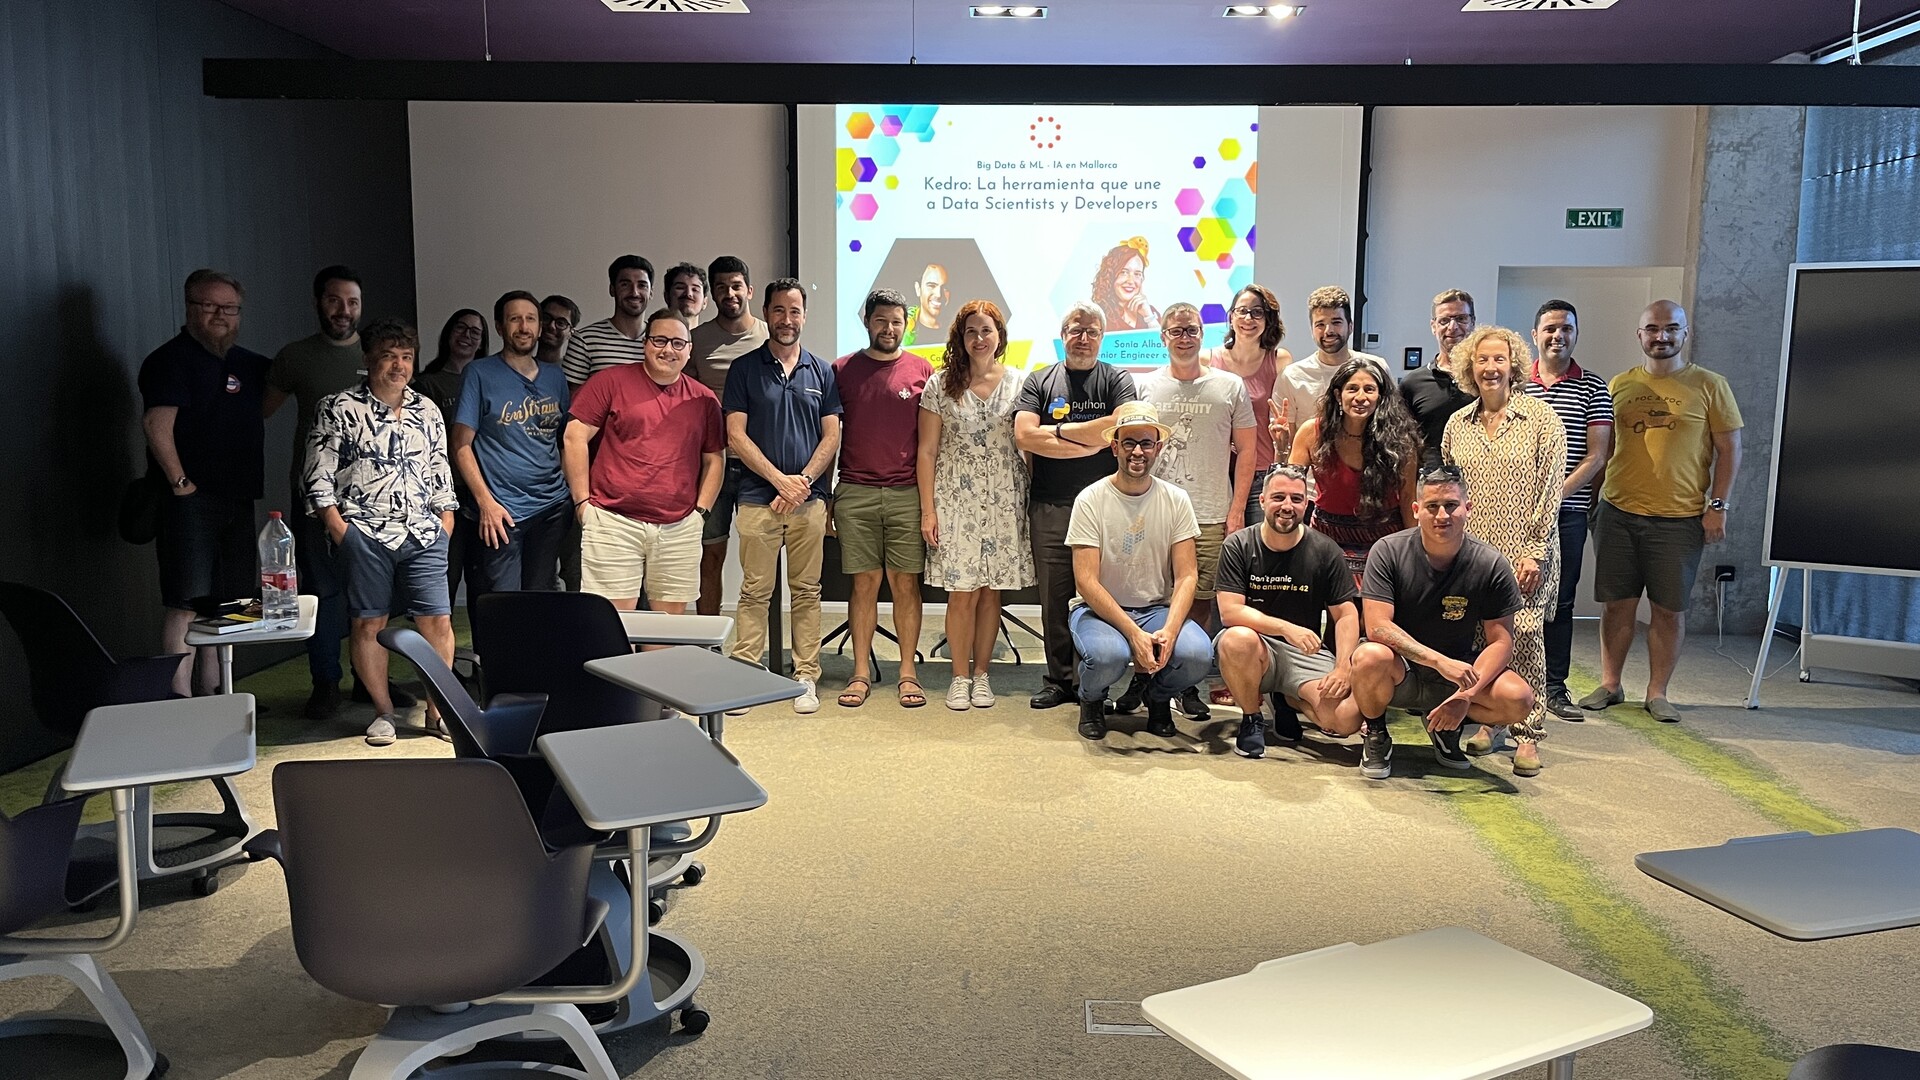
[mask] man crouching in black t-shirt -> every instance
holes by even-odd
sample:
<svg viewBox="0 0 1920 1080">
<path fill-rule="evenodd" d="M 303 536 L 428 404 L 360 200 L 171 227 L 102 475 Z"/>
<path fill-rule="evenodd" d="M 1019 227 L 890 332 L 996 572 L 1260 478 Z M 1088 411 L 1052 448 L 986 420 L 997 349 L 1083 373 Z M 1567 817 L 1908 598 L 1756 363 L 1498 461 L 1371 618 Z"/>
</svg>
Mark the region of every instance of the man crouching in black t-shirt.
<svg viewBox="0 0 1920 1080">
<path fill-rule="evenodd" d="M 1305 709 L 1317 726 L 1336 735 L 1350 735 L 1359 729 L 1358 713 L 1344 718 L 1336 706 L 1350 695 L 1352 658 L 1360 636 L 1358 593 L 1338 543 L 1304 526 L 1308 506 L 1307 473 L 1303 467 L 1283 464 L 1270 471 L 1259 497 L 1263 521 L 1234 534 L 1224 543 L 1216 576 L 1219 615 L 1224 628 L 1214 643 L 1222 677 L 1243 713 L 1234 752 L 1253 759 L 1264 755 L 1265 733 L 1261 710 L 1262 694 L 1274 697 L 1275 733 L 1286 742 L 1298 741 L 1302 733 L 1295 709 Z M 1327 649 L 1320 635 L 1324 615 L 1332 620 L 1333 650 Z"/>
<path fill-rule="evenodd" d="M 1392 743 L 1383 718 L 1389 707 L 1425 713 L 1429 735 L 1442 765 L 1465 770 L 1470 762 L 1460 749 L 1459 728 L 1464 719 L 1491 726 L 1507 726 L 1525 720 L 1535 696 L 1525 680 L 1507 669 L 1514 636 L 1512 616 L 1523 604 L 1512 567 L 1494 548 L 1465 534 L 1472 505 L 1458 467 L 1443 464 L 1421 473 L 1416 510 L 1417 527 L 1379 540 L 1369 555 L 1361 587 L 1368 640 L 1354 651 L 1352 693 L 1339 711 L 1363 727 L 1362 776 L 1378 780 L 1391 775 Z M 1475 655 L 1474 631 L 1480 628 L 1486 644 Z"/>
</svg>

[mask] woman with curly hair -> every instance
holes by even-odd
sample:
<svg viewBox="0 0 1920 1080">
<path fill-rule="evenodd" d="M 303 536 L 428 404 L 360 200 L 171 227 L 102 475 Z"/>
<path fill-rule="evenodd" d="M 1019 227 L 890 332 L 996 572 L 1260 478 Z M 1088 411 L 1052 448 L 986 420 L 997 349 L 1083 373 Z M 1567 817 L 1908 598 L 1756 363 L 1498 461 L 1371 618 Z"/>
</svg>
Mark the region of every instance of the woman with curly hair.
<svg viewBox="0 0 1920 1080">
<path fill-rule="evenodd" d="M 1558 516 L 1566 451 L 1565 429 L 1553 407 L 1521 390 L 1534 359 L 1527 342 L 1516 332 L 1499 326 L 1482 326 L 1453 348 L 1448 359 L 1455 382 L 1476 400 L 1452 414 L 1442 431 L 1442 461 L 1459 467 L 1474 500 L 1466 531 L 1498 550 L 1512 566 L 1525 606 L 1514 614 L 1514 645 L 1509 667 L 1534 687 L 1535 703 L 1525 722 L 1510 727 L 1516 743 L 1513 764 L 1515 775 L 1533 776 L 1541 770 L 1537 741 L 1544 734 L 1546 661 L 1543 625 L 1558 596 Z M 1468 754 L 1487 754 L 1494 749 L 1495 729 L 1483 727 L 1461 745 Z"/>
<path fill-rule="evenodd" d="M 1415 490 L 1420 451 L 1418 430 L 1381 367 L 1371 358 L 1355 357 L 1337 369 L 1320 404 L 1318 415 L 1304 421 L 1293 439 L 1289 462 L 1310 467 L 1317 490 L 1312 527 L 1339 543 L 1357 583 L 1361 580 L 1369 552 L 1376 540 L 1414 525 Z"/>
<path fill-rule="evenodd" d="M 1114 247 L 1103 257 L 1091 286 L 1092 299 L 1105 313 L 1107 332 L 1157 328 L 1160 314 L 1145 298 L 1143 288 L 1144 274 L 1148 264 L 1148 241 L 1143 237 L 1135 236 Z"/>
<path fill-rule="evenodd" d="M 1015 444 L 1012 421 L 1022 382 L 1003 363 L 1007 342 L 1005 318 L 993 302 L 973 299 L 963 306 L 951 322 L 940 374 L 922 392 L 918 428 L 917 476 L 922 531 L 928 550 L 924 581 L 948 592 L 945 629 L 954 672 L 945 704 L 955 711 L 994 706 L 988 670 L 1000 624 L 1000 591 L 1021 589 L 1035 582 L 1024 494 L 1029 482 L 1027 461 Z"/>
<path fill-rule="evenodd" d="M 1229 309 L 1229 323 L 1224 345 L 1205 354 L 1202 361 L 1207 365 L 1240 376 L 1246 387 L 1257 425 L 1266 428 L 1274 420 L 1272 398 L 1279 371 L 1293 361 L 1289 351 L 1278 346 L 1286 333 L 1275 294 L 1261 285 L 1251 284 L 1237 292 Z M 1256 439 L 1255 472 L 1244 521 L 1255 525 L 1262 519 L 1258 497 L 1276 460 L 1274 439 L 1264 437 Z"/>
</svg>

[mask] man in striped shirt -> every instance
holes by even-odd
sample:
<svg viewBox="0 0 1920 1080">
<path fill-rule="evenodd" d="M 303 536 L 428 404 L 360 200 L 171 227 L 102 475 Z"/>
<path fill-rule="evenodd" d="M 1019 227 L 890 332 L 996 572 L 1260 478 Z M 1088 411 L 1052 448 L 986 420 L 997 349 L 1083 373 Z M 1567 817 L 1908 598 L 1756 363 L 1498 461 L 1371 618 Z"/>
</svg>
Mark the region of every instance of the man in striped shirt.
<svg viewBox="0 0 1920 1080">
<path fill-rule="evenodd" d="M 1579 722 L 1585 713 L 1573 703 L 1566 685 L 1570 664 L 1575 589 L 1579 581 L 1590 514 L 1595 496 L 1593 487 L 1608 459 L 1612 444 L 1613 418 L 1612 398 L 1604 379 L 1579 367 L 1573 355 L 1577 334 L 1577 314 L 1572 303 L 1553 298 L 1539 308 L 1532 337 L 1538 356 L 1524 391 L 1548 403 L 1560 417 L 1566 432 L 1566 471 L 1558 520 L 1561 549 L 1561 568 L 1557 604 L 1545 629 L 1547 710 L 1562 719 Z"/>
<path fill-rule="evenodd" d="M 654 272 L 652 264 L 642 256 L 627 254 L 616 259 L 608 266 L 609 294 L 614 300 L 614 313 L 607 319 L 575 329 L 568 343 L 562 366 L 571 393 L 576 393 L 593 373 L 608 368 L 644 361 L 643 321 L 651 295 Z"/>
</svg>

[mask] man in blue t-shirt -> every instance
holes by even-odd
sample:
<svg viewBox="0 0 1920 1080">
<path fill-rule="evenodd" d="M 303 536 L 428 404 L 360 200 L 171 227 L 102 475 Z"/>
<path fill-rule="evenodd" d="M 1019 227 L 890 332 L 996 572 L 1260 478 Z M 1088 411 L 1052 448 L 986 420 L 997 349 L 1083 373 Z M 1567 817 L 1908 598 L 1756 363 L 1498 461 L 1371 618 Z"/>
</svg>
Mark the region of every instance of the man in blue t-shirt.
<svg viewBox="0 0 1920 1080">
<path fill-rule="evenodd" d="M 468 601 L 470 616 L 475 598 L 490 591 L 551 591 L 556 587 L 559 554 L 568 519 L 568 491 L 561 466 L 560 434 L 570 401 L 565 376 L 556 365 L 538 363 L 535 353 L 540 337 L 540 305 L 531 292 L 515 291 L 503 295 L 494 306 L 495 324 L 503 340 L 502 353 L 474 361 L 464 372 L 459 400 L 450 424 L 454 466 L 472 494 L 471 504 L 459 511 L 475 523 L 479 544 L 468 551 Z"/>
</svg>

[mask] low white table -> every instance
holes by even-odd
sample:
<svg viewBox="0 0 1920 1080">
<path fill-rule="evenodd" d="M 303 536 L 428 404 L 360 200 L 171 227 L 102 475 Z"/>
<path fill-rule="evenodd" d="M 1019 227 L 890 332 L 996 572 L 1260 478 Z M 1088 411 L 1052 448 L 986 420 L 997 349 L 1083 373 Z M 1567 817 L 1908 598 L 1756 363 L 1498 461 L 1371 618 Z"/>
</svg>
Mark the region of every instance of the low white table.
<svg viewBox="0 0 1920 1080">
<path fill-rule="evenodd" d="M 1817 836 L 1803 832 L 1733 839 L 1716 846 L 1637 854 L 1635 864 L 1646 874 L 1776 934 L 1793 940 L 1813 940 L 1920 925 L 1920 834 L 1894 827 Z"/>
<path fill-rule="evenodd" d="M 685 645 L 716 649 L 723 646 L 734 625 L 734 619 L 728 616 L 678 615 L 652 611 L 621 611 L 620 616 L 630 644 Z"/>
<path fill-rule="evenodd" d="M 1547 1062 L 1552 1080 L 1571 1080 L 1575 1052 L 1647 1027 L 1653 1015 L 1646 1005 L 1463 928 L 1445 927 L 1363 946 L 1347 943 L 1263 963 L 1246 974 L 1145 998 L 1141 1011 L 1155 1025 L 1232 1076 L 1247 1080 L 1483 1080 Z M 1525 1021 L 1461 1027 L 1463 993 L 1475 986 L 1527 1005 Z M 1350 1023 L 1281 1023 L 1291 1013 L 1344 1017 L 1361 1008 L 1395 1018 L 1390 1039 L 1356 1041 Z"/>
<path fill-rule="evenodd" d="M 190 627 L 184 643 L 190 647 L 213 647 L 218 649 L 222 694 L 233 694 L 232 656 L 234 646 L 303 641 L 311 637 L 315 631 L 318 596 L 302 594 L 297 597 L 299 616 L 292 627 L 270 627 L 263 625 L 224 634 L 215 634 L 196 631 Z"/>
</svg>

